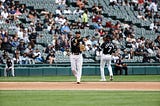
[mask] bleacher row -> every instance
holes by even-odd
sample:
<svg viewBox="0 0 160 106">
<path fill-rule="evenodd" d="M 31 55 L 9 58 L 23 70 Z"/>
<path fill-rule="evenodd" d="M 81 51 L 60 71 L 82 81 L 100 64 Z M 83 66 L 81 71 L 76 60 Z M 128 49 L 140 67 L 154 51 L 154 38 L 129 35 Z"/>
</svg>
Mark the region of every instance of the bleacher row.
<svg viewBox="0 0 160 106">
<path fill-rule="evenodd" d="M 159 35 L 159 33 L 148 29 L 150 25 L 153 20 L 149 20 L 145 21 L 146 20 L 138 19 L 137 16 L 138 12 L 133 10 L 133 7 L 131 6 L 124 6 L 120 5 L 116 6 L 109 6 L 109 0 L 88 0 L 88 4 L 86 7 L 89 11 L 94 4 L 95 3 L 99 3 L 103 6 L 103 10 L 102 14 L 103 16 L 103 20 L 102 25 L 105 26 L 106 22 L 106 21 L 110 21 L 114 24 L 118 21 L 121 23 L 126 22 L 133 25 L 133 27 L 135 31 L 136 38 L 143 36 L 147 39 L 154 40 L 156 39 L 157 35 Z M 58 6 L 55 2 L 54 0 L 16 0 L 15 1 L 20 3 L 18 4 L 25 4 L 27 8 L 28 9 L 33 8 L 37 10 L 38 11 L 43 9 L 52 13 L 55 14 L 55 10 L 56 10 Z M 53 37 L 48 31 L 44 30 L 42 31 L 37 31 L 38 35 L 43 35 L 36 38 L 36 43 L 35 48 L 38 48 L 42 53 L 44 49 L 44 45 L 40 45 L 43 44 L 47 45 L 51 43 L 53 39 Z M 73 29 L 71 30 L 73 34 L 78 30 L 82 33 L 83 37 L 85 37 L 89 35 L 93 36 L 95 31 L 94 29 L 86 28 L 84 29 Z M 69 62 L 69 57 L 65 56 L 63 56 L 63 52 L 61 51 L 56 51 L 55 54 L 56 57 L 55 62 Z M 9 24 L 1 24 L 0 26 L 4 28 L 4 29 L 8 29 L 10 34 L 15 34 L 14 30 L 12 30 L 12 27 L 16 25 L 16 21 L 15 23 Z M 25 27 L 27 28 L 29 25 L 30 20 L 29 20 L 25 14 L 22 14 L 19 18 Z M 141 56 L 134 56 L 133 59 L 126 59 L 125 62 L 142 62 L 143 57 Z M 84 62 L 95 62 L 90 54 L 86 52 L 84 52 L 87 58 L 84 58 Z M 78 16 L 74 15 L 70 14 L 72 15 L 66 15 L 64 16 L 68 18 L 68 20 L 76 20 Z M 75 7 L 75 0 L 70 0 L 71 2 L 70 8 L 72 12 L 74 10 L 78 7 Z M 89 24 L 91 25 L 93 24 L 91 19 L 89 19 Z M 45 18 L 42 16 L 40 16 L 40 20 L 41 20 Z M 43 53 L 44 57 L 45 57 L 48 55 L 45 53 Z M 103 28 L 106 30 L 108 30 L 108 28 Z M 64 9 L 64 7 L 61 8 Z M 88 13 L 91 14 L 91 12 Z"/>
</svg>

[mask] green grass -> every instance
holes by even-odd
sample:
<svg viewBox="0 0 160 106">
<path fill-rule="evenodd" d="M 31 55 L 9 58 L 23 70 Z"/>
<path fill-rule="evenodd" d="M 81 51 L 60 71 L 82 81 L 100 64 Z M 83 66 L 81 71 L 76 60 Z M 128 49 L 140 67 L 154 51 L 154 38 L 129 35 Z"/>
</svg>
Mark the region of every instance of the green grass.
<svg viewBox="0 0 160 106">
<path fill-rule="evenodd" d="M 52 82 L 52 81 L 54 82 L 58 81 L 59 82 L 66 82 L 64 81 L 68 82 L 75 81 L 75 78 L 72 76 L 30 76 L 26 77 L 26 76 L 24 77 L 0 77 L 0 82 L 15 82 L 13 81 L 18 82 Z M 117 75 L 119 76 L 114 76 L 114 81 L 117 82 L 144 82 L 142 81 L 146 82 L 146 81 L 150 82 L 154 81 L 152 82 L 160 82 L 160 75 L 130 75 L 126 76 L 122 75 L 123 76 Z M 92 81 L 90 82 L 95 82 L 100 80 L 100 76 L 82 76 L 82 81 L 87 82 Z M 106 76 L 107 81 L 109 81 L 109 76 Z"/>
<path fill-rule="evenodd" d="M 0 91 L 0 106 L 160 106 L 160 91 Z"/>
</svg>

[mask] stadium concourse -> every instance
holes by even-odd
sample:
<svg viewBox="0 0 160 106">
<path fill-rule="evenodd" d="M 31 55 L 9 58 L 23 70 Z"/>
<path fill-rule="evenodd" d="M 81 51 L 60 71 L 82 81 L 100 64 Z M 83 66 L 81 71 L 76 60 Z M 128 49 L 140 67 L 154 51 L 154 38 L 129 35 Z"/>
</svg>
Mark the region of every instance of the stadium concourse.
<svg viewBox="0 0 160 106">
<path fill-rule="evenodd" d="M 102 41 L 103 36 L 107 35 L 111 36 L 113 42 L 117 48 L 114 54 L 114 58 L 112 59 L 117 59 L 118 57 L 122 57 L 124 62 L 160 62 L 160 15 L 159 0 L 134 0 L 131 3 L 130 0 L 114 0 L 114 2 L 111 0 L 0 0 L 0 61 L 3 65 L 7 57 L 13 58 L 15 64 L 45 64 L 64 63 L 69 62 L 69 56 L 68 56 L 70 48 L 69 41 L 74 35 L 77 30 L 80 31 L 84 38 L 87 50 L 83 54 L 84 58 L 84 62 L 93 63 L 99 61 L 98 49 Z M 88 11 L 87 14 L 83 14 L 85 10 Z"/>
</svg>

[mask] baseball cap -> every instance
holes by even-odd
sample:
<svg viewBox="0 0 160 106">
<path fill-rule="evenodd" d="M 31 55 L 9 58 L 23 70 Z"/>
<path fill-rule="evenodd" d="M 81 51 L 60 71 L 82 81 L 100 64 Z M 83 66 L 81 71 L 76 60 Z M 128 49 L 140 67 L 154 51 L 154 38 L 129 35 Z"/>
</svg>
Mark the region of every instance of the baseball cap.
<svg viewBox="0 0 160 106">
<path fill-rule="evenodd" d="M 81 32 L 80 31 L 76 31 L 75 34 L 81 34 Z"/>
</svg>

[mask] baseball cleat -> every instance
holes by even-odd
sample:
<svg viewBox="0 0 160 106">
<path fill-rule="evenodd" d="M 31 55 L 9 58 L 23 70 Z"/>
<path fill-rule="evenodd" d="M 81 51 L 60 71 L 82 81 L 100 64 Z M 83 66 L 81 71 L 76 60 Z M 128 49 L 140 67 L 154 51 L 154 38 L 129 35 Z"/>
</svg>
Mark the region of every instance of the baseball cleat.
<svg viewBox="0 0 160 106">
<path fill-rule="evenodd" d="M 113 81 L 113 76 L 110 76 L 110 81 Z"/>
<path fill-rule="evenodd" d="M 77 84 L 80 84 L 80 82 L 77 82 Z"/>
<path fill-rule="evenodd" d="M 106 79 L 102 79 L 99 81 L 106 81 Z"/>
</svg>

